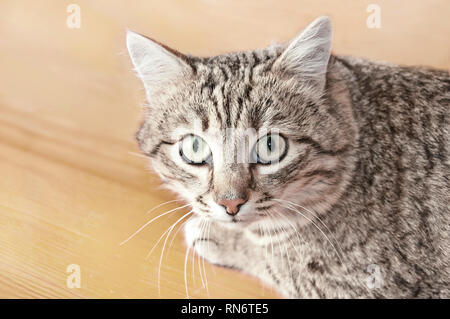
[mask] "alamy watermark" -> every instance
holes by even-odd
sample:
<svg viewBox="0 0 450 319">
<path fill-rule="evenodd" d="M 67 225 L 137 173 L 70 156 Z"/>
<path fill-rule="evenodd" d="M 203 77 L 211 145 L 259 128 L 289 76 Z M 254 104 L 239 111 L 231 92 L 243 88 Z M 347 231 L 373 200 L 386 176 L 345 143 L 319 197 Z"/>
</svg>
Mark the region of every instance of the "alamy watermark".
<svg viewBox="0 0 450 319">
<path fill-rule="evenodd" d="M 366 284 L 367 288 L 372 289 L 378 289 L 382 287 L 383 285 L 383 279 L 380 266 L 379 266 L 375 264 L 369 264 L 367 267 L 366 271 L 370 274 L 366 279 Z"/>
<path fill-rule="evenodd" d="M 81 9 L 79 5 L 77 4 L 69 4 L 66 9 L 67 13 L 69 13 L 69 14 L 66 19 L 66 24 L 69 29 L 80 29 L 81 27 Z"/>
<path fill-rule="evenodd" d="M 366 12 L 370 14 L 367 18 L 366 23 L 367 27 L 371 29 L 376 28 L 381 28 L 381 9 L 380 5 L 376 4 L 369 4 L 366 9 Z"/>
<path fill-rule="evenodd" d="M 67 266 L 66 271 L 66 272 L 70 274 L 67 276 L 66 282 L 67 288 L 71 289 L 76 288 L 81 288 L 81 269 L 79 265 L 75 264 L 71 264 Z"/>
</svg>

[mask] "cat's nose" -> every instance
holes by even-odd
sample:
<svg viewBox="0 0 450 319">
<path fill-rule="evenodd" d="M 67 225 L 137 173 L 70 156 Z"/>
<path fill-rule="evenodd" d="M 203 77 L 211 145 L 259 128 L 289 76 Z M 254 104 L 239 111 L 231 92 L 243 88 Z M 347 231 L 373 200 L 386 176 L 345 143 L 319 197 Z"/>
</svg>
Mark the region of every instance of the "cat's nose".
<svg viewBox="0 0 450 319">
<path fill-rule="evenodd" d="M 224 199 L 223 199 L 217 202 L 220 205 L 225 207 L 226 209 L 227 214 L 232 215 L 236 215 L 239 211 L 240 208 L 247 200 L 241 198 L 238 198 L 234 199 L 230 199 L 232 200 Z"/>
</svg>

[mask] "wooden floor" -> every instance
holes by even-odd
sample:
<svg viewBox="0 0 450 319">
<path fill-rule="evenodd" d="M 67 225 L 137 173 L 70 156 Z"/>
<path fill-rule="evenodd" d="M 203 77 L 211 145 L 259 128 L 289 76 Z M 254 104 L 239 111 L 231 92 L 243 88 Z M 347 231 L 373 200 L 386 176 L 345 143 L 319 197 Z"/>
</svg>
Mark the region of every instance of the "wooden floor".
<svg viewBox="0 0 450 319">
<path fill-rule="evenodd" d="M 190 254 L 185 272 L 185 248 L 180 231 L 171 245 L 172 237 L 168 240 L 164 257 L 160 260 L 162 241 L 147 260 L 147 254 L 167 228 L 183 214 L 182 210 L 161 218 L 124 245 L 118 245 L 153 216 L 176 207 L 172 202 L 146 214 L 152 208 L 175 197 L 159 188 L 160 183 L 136 147 L 133 136 L 141 117 L 140 105 L 144 96 L 140 83 L 132 73 L 124 43 L 126 28 L 143 33 L 184 52 L 207 55 L 233 50 L 254 48 L 289 39 L 315 17 L 326 14 L 332 17 L 336 29 L 334 51 L 405 64 L 421 64 L 444 68 L 450 68 L 450 23 L 448 17 L 450 2 L 446 0 L 376 1 L 381 7 L 381 29 L 369 29 L 366 25 L 368 1 L 347 0 L 343 1 L 275 1 L 263 0 L 245 1 L 185 0 L 169 1 L 111 1 L 35 1 L 1 0 L 0 5 L 0 297 L 51 298 L 93 297 L 98 298 L 183 298 L 188 297 L 269 298 L 278 296 L 253 279 L 235 272 L 200 263 Z M 67 5 L 74 2 L 81 7 L 81 29 L 71 29 L 66 26 Z M 81 288 L 69 288 L 67 266 L 79 264 L 81 272 Z M 158 290 L 158 271 L 161 260 L 160 283 Z"/>
</svg>

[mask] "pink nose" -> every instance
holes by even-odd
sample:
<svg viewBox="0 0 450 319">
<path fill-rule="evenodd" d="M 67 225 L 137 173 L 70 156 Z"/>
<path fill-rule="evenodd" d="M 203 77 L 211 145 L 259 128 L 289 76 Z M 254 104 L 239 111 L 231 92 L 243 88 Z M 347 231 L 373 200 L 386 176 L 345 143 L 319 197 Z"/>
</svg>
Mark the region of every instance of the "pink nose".
<svg viewBox="0 0 450 319">
<path fill-rule="evenodd" d="M 227 214 L 231 215 L 235 215 L 239 212 L 240 206 L 242 206 L 246 201 L 246 200 L 239 198 L 230 200 L 225 199 L 218 201 L 218 204 L 224 206 L 226 209 Z"/>
</svg>

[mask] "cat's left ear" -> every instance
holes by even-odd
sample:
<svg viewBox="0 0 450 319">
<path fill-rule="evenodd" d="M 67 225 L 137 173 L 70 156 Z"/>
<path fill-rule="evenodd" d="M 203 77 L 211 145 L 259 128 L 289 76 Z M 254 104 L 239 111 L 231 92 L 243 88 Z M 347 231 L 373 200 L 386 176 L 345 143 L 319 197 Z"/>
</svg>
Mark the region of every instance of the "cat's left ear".
<svg viewBox="0 0 450 319">
<path fill-rule="evenodd" d="M 167 88 L 171 84 L 176 84 L 185 77 L 191 74 L 192 69 L 186 62 L 186 57 L 180 53 L 157 42 L 132 31 L 127 31 L 127 47 L 136 72 L 144 84 L 147 93 L 147 97 L 150 102 L 156 93 Z"/>
<path fill-rule="evenodd" d="M 330 19 L 326 15 L 315 20 L 295 38 L 290 43 L 273 65 L 272 70 L 280 71 L 286 74 L 298 77 L 301 80 L 311 81 L 321 89 L 324 88 L 328 63 L 331 54 L 332 34 L 332 27 Z"/>
</svg>

